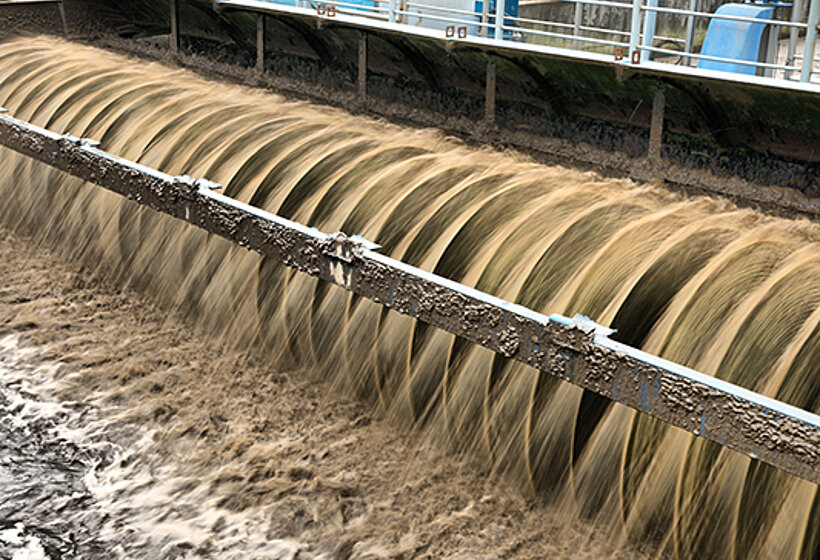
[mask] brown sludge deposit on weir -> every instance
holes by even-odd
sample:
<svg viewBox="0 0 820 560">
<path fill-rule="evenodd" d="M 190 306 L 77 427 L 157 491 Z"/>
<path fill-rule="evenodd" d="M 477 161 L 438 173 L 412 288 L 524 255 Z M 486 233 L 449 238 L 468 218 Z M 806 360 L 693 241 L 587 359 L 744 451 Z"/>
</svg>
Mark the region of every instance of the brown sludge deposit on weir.
<svg viewBox="0 0 820 560">
<path fill-rule="evenodd" d="M 187 73 L 49 39 L 25 38 L 0 45 L 0 102 L 15 116 L 56 131 L 99 140 L 103 149 L 172 174 L 201 176 L 224 184 L 227 195 L 322 230 L 360 234 L 382 245 L 385 254 L 544 313 L 583 314 L 618 329 L 616 339 L 814 412 L 820 411 L 820 227 L 810 222 L 775 219 L 709 199 L 688 200 L 653 188 L 560 167 L 537 165 L 515 155 L 473 150 L 433 132 L 410 130 L 237 87 L 207 82 Z M 116 285 L 131 286 L 198 321 L 203 331 L 234 348 L 261 348 L 272 364 L 313 374 L 403 426 L 416 426 L 447 449 L 466 452 L 530 493 L 545 497 L 566 519 L 589 518 L 618 548 L 628 541 L 683 558 L 815 558 L 820 552 L 820 495 L 812 485 L 570 386 L 281 266 L 11 153 L 1 152 L 8 173 L 0 182 L 3 223 L 58 247 Z M 239 485 L 233 495 L 263 502 L 265 493 Z M 218 384 L 208 402 L 221 401 Z"/>
</svg>

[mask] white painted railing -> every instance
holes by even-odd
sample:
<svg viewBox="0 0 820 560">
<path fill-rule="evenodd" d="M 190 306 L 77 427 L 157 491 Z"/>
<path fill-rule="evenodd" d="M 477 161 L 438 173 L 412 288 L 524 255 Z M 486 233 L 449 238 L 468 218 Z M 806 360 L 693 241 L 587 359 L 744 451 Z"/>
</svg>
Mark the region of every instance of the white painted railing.
<svg viewBox="0 0 820 560">
<path fill-rule="evenodd" d="M 699 9 L 700 0 L 690 0 L 686 9 L 661 5 L 664 0 L 563 0 L 567 4 L 575 4 L 570 18 L 549 20 L 526 17 L 518 13 L 518 6 L 502 0 L 478 2 L 474 0 L 214 0 L 216 6 L 261 11 L 282 12 L 333 20 L 363 28 L 383 28 L 415 35 L 472 43 L 483 47 L 500 46 L 521 50 L 604 60 L 608 57 L 625 65 L 647 64 L 685 68 L 687 73 L 734 80 L 747 79 L 727 72 L 699 68 L 704 61 L 733 64 L 740 68 L 753 68 L 756 76 L 778 81 L 785 87 L 799 82 L 820 84 L 820 61 L 816 55 L 817 28 L 820 23 L 820 0 L 795 0 L 792 7 L 776 6 L 775 18 L 765 19 L 708 13 Z M 769 32 L 763 60 L 745 60 L 701 52 L 696 38 L 713 19 L 766 26 Z M 589 7 L 631 12 L 626 28 L 609 28 L 584 24 L 584 8 Z M 670 24 L 672 18 L 685 21 L 685 27 Z M 507 16 L 500 18 L 495 14 L 507 12 Z M 662 36 L 657 29 L 668 29 Z M 681 30 L 670 33 L 671 28 Z"/>
</svg>

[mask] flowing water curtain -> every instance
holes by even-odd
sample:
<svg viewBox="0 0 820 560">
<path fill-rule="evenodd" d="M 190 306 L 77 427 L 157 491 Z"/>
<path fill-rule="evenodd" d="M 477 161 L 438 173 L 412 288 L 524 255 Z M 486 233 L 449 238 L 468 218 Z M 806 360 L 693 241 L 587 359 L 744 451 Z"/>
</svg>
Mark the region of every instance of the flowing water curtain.
<svg viewBox="0 0 820 560">
<path fill-rule="evenodd" d="M 433 131 L 408 129 L 233 86 L 212 83 L 182 72 L 51 39 L 31 38 L 0 44 L 0 102 L 17 116 L 58 132 L 100 140 L 104 149 L 175 175 L 203 176 L 223 184 L 227 195 L 320 229 L 362 235 L 382 245 L 385 254 L 542 312 L 583 313 L 618 330 L 617 339 L 805 408 L 820 412 L 820 228 L 813 224 L 775 219 L 708 199 L 688 200 L 648 187 L 555 166 L 536 165 L 518 156 L 468 148 Z M 820 499 L 817 487 L 460 340 L 334 287 L 298 274 L 219 239 L 4 151 L 2 159 L 13 172 L 2 179 L 2 221 L 48 240 L 125 285 L 131 285 L 197 319 L 205 330 L 237 345 L 262 344 L 282 363 L 301 367 L 361 396 L 407 425 L 428 429 L 454 450 L 479 454 L 490 467 L 520 479 L 523 487 L 549 497 L 569 511 L 610 525 L 616 535 L 657 543 L 680 556 L 815 558 L 820 551 Z"/>
</svg>

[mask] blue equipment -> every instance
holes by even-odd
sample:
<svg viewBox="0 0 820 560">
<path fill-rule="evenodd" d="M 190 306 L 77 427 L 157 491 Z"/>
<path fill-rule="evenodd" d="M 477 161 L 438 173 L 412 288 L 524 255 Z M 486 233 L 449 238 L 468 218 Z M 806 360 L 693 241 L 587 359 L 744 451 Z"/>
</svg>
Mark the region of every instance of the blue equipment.
<svg viewBox="0 0 820 560">
<path fill-rule="evenodd" d="M 766 57 L 766 43 L 765 39 L 767 24 L 718 19 L 711 19 L 700 54 L 711 56 L 753 62 L 764 62 Z M 726 4 L 719 7 L 715 13 L 719 15 L 737 16 L 765 20 L 771 20 L 774 15 L 775 5 L 751 4 Z M 701 59 L 698 63 L 698 68 L 751 75 L 762 74 L 762 69 L 749 65 Z"/>
</svg>

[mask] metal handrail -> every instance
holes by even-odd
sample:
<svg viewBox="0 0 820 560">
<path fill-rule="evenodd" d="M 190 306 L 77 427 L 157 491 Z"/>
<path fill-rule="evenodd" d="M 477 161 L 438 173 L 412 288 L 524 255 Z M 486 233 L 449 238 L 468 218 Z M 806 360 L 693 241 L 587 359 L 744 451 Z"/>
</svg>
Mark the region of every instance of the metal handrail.
<svg viewBox="0 0 820 560">
<path fill-rule="evenodd" d="M 596 45 L 602 47 L 627 47 L 626 59 L 639 64 L 649 52 L 682 57 L 683 65 L 690 66 L 692 61 L 705 60 L 730 63 L 764 70 L 767 78 L 789 83 L 794 72 L 800 72 L 800 82 L 809 82 L 818 71 L 814 70 L 818 25 L 820 21 L 820 0 L 795 0 L 795 6 L 802 7 L 804 1 L 810 2 L 809 15 L 806 22 L 800 21 L 800 9 L 794 10 L 789 20 L 763 19 L 698 11 L 698 0 L 690 0 L 689 9 L 658 6 L 658 0 L 634 0 L 622 3 L 609 0 L 564 0 L 576 5 L 572 22 L 542 20 L 506 14 L 505 0 L 497 0 L 495 9 L 491 11 L 487 0 L 480 11 L 432 5 L 433 0 L 411 1 L 402 6 L 398 0 L 376 0 L 371 7 L 342 0 L 328 0 L 320 3 L 339 7 L 337 13 L 345 18 L 356 17 L 356 25 L 368 25 L 361 20 L 383 21 L 406 28 L 406 32 L 436 37 L 436 29 L 444 30 L 444 26 L 467 26 L 467 37 L 462 30 L 458 40 L 473 42 L 509 43 L 515 41 L 517 50 L 540 50 L 538 37 L 554 41 L 569 41 L 572 46 L 547 43 L 548 48 L 558 48 L 568 52 L 589 50 L 581 45 Z M 776 41 L 771 41 L 768 62 L 749 61 L 694 53 L 695 21 L 713 19 L 771 26 L 791 30 L 785 64 L 772 63 Z M 628 29 L 609 29 L 583 24 L 583 7 L 587 5 L 622 10 L 632 10 Z M 686 37 L 668 37 L 655 34 L 657 14 L 665 16 L 679 16 L 687 19 Z M 218 4 L 246 4 L 258 9 L 260 5 L 279 6 L 281 10 L 306 14 L 317 1 L 293 8 L 273 0 L 214 0 Z M 655 47 L 656 41 L 671 42 L 684 46 L 682 51 Z M 798 53 L 798 35 L 805 29 L 805 52 Z M 412 25 L 407 18 L 426 20 L 428 24 Z M 643 54 L 633 59 L 630 55 L 636 51 Z M 445 38 L 451 38 L 449 29 Z"/>
<path fill-rule="evenodd" d="M 453 8 L 434 6 L 420 3 L 416 2 L 406 2 L 405 5 L 406 9 L 413 7 L 441 12 L 446 13 L 451 13 L 463 15 L 476 16 L 480 16 L 481 14 L 476 12 L 464 10 L 460 10 Z"/>
<path fill-rule="evenodd" d="M 573 24 L 558 22 L 542 20 L 536 20 L 529 18 L 508 16 L 504 18 L 509 21 L 512 21 L 537 25 L 541 25 L 550 26 L 572 28 Z"/>
<path fill-rule="evenodd" d="M 438 16 L 426 13 L 414 12 L 403 10 L 397 10 L 394 12 L 398 15 L 402 15 L 422 19 L 428 19 L 456 24 L 462 24 L 466 26 L 486 27 L 491 28 L 492 24 L 474 21 L 450 18 L 443 16 Z"/>
<path fill-rule="evenodd" d="M 715 19 L 753 23 L 772 25 L 802 29 L 807 28 L 807 24 L 791 22 L 784 20 L 757 19 L 749 17 L 700 12 L 675 8 L 671 8 L 647 6 L 643 6 L 642 11 L 664 13 L 675 15 L 683 15 L 711 19 Z"/>
<path fill-rule="evenodd" d="M 705 55 L 698 53 L 687 53 L 688 56 L 701 60 L 706 60 L 720 62 L 725 62 L 735 64 L 780 70 L 793 71 L 799 70 L 801 68 L 792 66 L 758 62 L 756 61 L 749 61 L 723 57 L 719 57 L 710 55 Z M 684 54 L 680 52 L 668 49 L 638 45 L 639 49 L 645 51 L 678 56 Z"/>
<path fill-rule="evenodd" d="M 626 42 L 611 41 L 604 39 L 599 39 L 588 37 L 570 35 L 525 28 L 516 27 L 512 28 L 508 26 L 502 26 L 504 30 L 512 30 L 524 34 L 537 35 L 546 37 L 572 41 L 577 41 L 601 45 L 617 47 L 623 47 L 628 46 Z"/>
<path fill-rule="evenodd" d="M 631 9 L 631 3 L 625 3 L 611 2 L 603 0 L 563 0 L 567 2 L 579 4 L 599 6 L 602 7 L 607 7 L 625 9 Z"/>
</svg>

